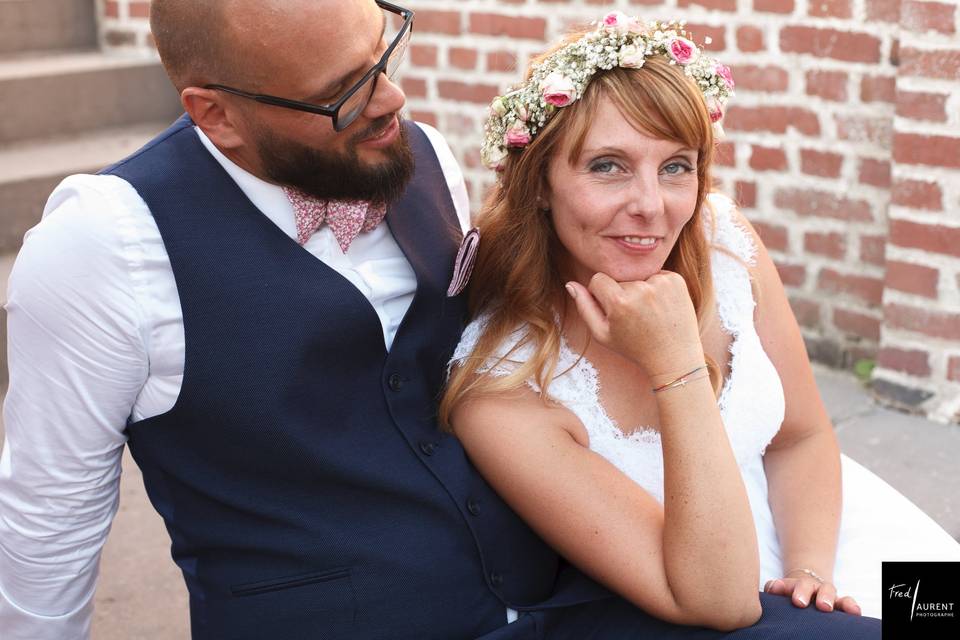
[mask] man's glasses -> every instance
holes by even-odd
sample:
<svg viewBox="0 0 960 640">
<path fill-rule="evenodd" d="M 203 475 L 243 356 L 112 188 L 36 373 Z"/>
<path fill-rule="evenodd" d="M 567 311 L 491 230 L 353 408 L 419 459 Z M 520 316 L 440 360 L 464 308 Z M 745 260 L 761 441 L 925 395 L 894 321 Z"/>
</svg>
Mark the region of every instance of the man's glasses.
<svg viewBox="0 0 960 640">
<path fill-rule="evenodd" d="M 384 72 L 391 80 L 404 57 L 411 35 L 414 12 L 382 0 L 377 0 L 377 5 L 383 10 L 403 18 L 403 23 L 394 39 L 377 64 L 365 73 L 363 77 L 335 102 L 329 105 L 319 105 L 262 94 L 254 94 L 221 84 L 208 84 L 203 88 L 219 90 L 265 104 L 332 117 L 334 129 L 338 132 L 342 131 L 355 121 L 364 110 L 375 92 L 377 81 Z"/>
</svg>

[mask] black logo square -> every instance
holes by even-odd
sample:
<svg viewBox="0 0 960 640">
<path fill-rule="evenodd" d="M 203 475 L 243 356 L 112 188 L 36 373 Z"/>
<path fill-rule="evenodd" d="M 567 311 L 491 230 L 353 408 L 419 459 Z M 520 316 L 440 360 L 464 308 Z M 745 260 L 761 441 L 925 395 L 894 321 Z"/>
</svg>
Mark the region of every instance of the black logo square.
<svg viewBox="0 0 960 640">
<path fill-rule="evenodd" d="M 882 606 L 882 630 L 884 640 L 955 640 L 960 637 L 960 562 L 882 562 L 883 595 Z"/>
</svg>

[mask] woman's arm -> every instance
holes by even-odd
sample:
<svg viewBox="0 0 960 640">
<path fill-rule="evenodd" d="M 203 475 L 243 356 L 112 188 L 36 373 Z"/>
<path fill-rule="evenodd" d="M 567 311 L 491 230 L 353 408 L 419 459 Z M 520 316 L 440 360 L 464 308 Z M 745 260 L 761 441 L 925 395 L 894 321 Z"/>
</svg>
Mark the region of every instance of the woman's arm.
<svg viewBox="0 0 960 640">
<path fill-rule="evenodd" d="M 584 428 L 566 408 L 546 407 L 532 391 L 520 390 L 508 395 L 472 397 L 454 408 L 451 423 L 473 462 L 503 498 L 552 546 L 585 572 L 652 615 L 677 624 L 698 625 L 727 630 L 754 624 L 761 612 L 757 590 L 759 570 L 755 530 L 744 486 L 724 429 L 709 380 L 703 379 L 657 394 L 664 461 L 664 506 L 610 463 L 587 448 Z M 677 371 L 662 370 L 663 378 L 672 379 L 688 371 L 686 357 Z M 613 326 L 619 322 L 608 298 L 604 303 Z"/>
<path fill-rule="evenodd" d="M 796 569 L 808 569 L 819 575 L 828 583 L 832 582 L 841 507 L 841 494 L 839 449 L 831 422 L 820 396 L 801 334 L 775 266 L 759 238 L 747 220 L 738 213 L 738 222 L 749 230 L 758 249 L 754 273 L 759 289 L 756 323 L 762 345 L 780 376 L 786 401 L 784 422 L 763 456 L 769 491 L 769 499 L 782 549 L 784 568 L 790 589 L 795 604 L 806 607 L 816 592 L 818 609 L 828 611 L 836 607 L 853 612 L 859 609 L 850 598 L 836 603 L 836 592 L 832 584 L 820 589 L 815 579 Z"/>
</svg>

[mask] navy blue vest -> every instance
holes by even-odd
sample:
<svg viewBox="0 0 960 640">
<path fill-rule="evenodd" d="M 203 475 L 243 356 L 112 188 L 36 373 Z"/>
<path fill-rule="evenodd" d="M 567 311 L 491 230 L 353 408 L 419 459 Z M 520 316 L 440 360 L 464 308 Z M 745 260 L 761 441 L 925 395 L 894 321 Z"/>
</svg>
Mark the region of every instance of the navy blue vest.
<svg viewBox="0 0 960 640">
<path fill-rule="evenodd" d="M 499 498 L 472 467 L 456 439 L 438 431 L 434 409 L 443 385 L 446 360 L 459 339 L 465 313 L 464 300 L 445 296 L 461 232 L 443 174 L 428 139 L 418 127 L 405 124 L 416 159 L 416 173 L 404 196 L 388 210 L 387 223 L 418 277 L 417 293 L 388 354 L 379 319 L 367 299 L 344 278 L 307 252 L 256 209 L 202 144 L 185 116 L 133 156 L 104 171 L 129 181 L 150 207 L 169 255 L 182 308 L 185 336 L 185 365 L 181 393 L 169 412 L 128 426 L 130 450 L 141 468 L 149 497 L 164 519 L 189 590 L 192 630 L 194 639 L 401 638 L 474 638 L 505 624 L 504 604 L 523 609 L 551 597 L 562 562 Z M 595 597 L 589 588 L 552 601 L 553 606 Z"/>
</svg>

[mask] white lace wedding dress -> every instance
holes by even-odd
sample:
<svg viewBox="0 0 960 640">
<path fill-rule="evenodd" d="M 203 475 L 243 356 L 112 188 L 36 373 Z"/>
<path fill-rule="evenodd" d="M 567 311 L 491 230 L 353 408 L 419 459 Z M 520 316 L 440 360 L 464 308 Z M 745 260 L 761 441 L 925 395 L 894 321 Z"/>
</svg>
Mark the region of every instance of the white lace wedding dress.
<svg viewBox="0 0 960 640">
<path fill-rule="evenodd" d="M 756 525 L 761 562 L 760 589 L 769 579 L 781 577 L 784 569 L 769 501 L 763 461 L 764 451 L 779 429 L 784 416 L 784 396 L 779 375 L 764 351 L 753 322 L 755 302 L 745 265 L 719 250 L 712 251 L 712 269 L 719 316 L 724 329 L 732 336 L 730 372 L 717 403 L 745 482 Z M 888 484 L 846 456 L 841 456 L 843 483 L 843 506 L 834 580 L 840 595 L 853 595 L 867 616 L 881 617 L 881 560 L 960 560 L 960 545 L 929 517 Z M 622 430 L 606 413 L 599 399 L 598 375 L 591 363 L 562 343 L 558 371 L 564 372 L 550 384 L 549 395 L 578 417 L 589 434 L 590 448 L 607 459 L 662 503 L 663 499 L 663 463 L 659 433 L 650 429 Z M 733 202 L 722 196 L 712 195 L 717 227 L 714 241 L 752 265 L 756 249 L 748 232 L 733 219 Z M 477 370 L 504 376 L 529 356 L 531 349 L 523 345 L 503 361 L 493 358 Z M 482 314 L 468 325 L 451 361 L 457 362 L 471 353 L 486 321 Z M 523 336 L 522 327 L 500 345 L 496 356 L 506 355 Z M 709 233 L 709 217 L 705 215 L 705 232 Z M 527 384 L 540 391 L 533 379 Z"/>
</svg>

